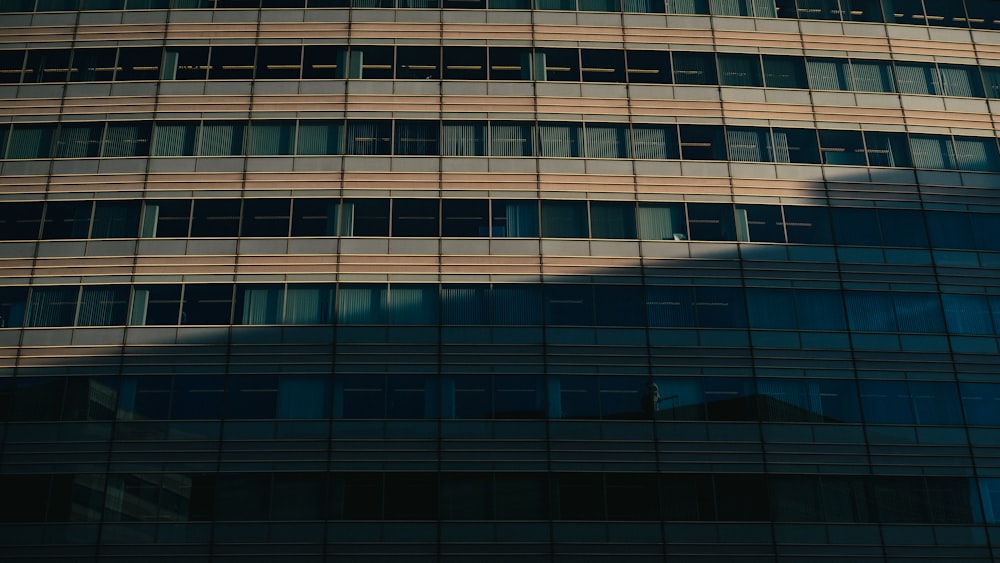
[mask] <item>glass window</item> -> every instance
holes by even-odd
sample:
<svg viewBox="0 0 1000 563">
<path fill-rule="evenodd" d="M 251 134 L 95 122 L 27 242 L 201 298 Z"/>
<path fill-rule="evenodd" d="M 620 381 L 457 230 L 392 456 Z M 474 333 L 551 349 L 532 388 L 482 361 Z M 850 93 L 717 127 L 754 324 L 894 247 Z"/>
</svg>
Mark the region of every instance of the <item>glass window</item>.
<svg viewBox="0 0 1000 563">
<path fill-rule="evenodd" d="M 448 325 L 483 325 L 489 323 L 489 286 L 484 284 L 465 285 L 445 284 L 441 289 L 442 323 Z"/>
<path fill-rule="evenodd" d="M 844 245 L 880 246 L 882 242 L 877 217 L 876 209 L 848 208 L 831 208 L 836 235 L 837 243 Z"/>
<path fill-rule="evenodd" d="M 485 156 L 486 134 L 486 124 L 481 122 L 466 122 L 446 121 L 441 124 L 441 156 Z"/>
<path fill-rule="evenodd" d="M 844 294 L 850 329 L 854 331 L 873 332 L 893 332 L 897 331 L 892 294 L 883 292 L 861 292 L 851 291 Z"/>
<path fill-rule="evenodd" d="M 38 49 L 28 51 L 23 82 L 30 83 L 61 82 L 66 81 L 70 65 L 70 59 L 71 51 L 67 49 Z"/>
<path fill-rule="evenodd" d="M 709 85 L 718 83 L 715 65 L 715 56 L 711 53 L 696 53 L 672 52 L 674 83 L 681 84 Z"/>
<path fill-rule="evenodd" d="M 480 237 L 489 236 L 489 217 L 488 200 L 469 200 L 443 199 L 442 204 L 442 230 L 441 235 L 445 237 Z"/>
<path fill-rule="evenodd" d="M 21 50 L 5 50 L 0 58 L 0 83 L 13 84 L 21 82 L 22 72 L 22 68 L 24 64 L 25 51 Z M 0 7 L 0 12 L 4 9 Z"/>
<path fill-rule="evenodd" d="M 532 53 L 530 48 L 490 47 L 488 52 L 489 56 L 489 80 L 530 80 L 532 76 Z"/>
<path fill-rule="evenodd" d="M 835 165 L 857 165 L 862 166 L 866 165 L 865 149 L 861 132 L 855 131 L 819 130 L 820 153 L 824 164 Z"/>
<path fill-rule="evenodd" d="M 921 333 L 944 333 L 944 319 L 942 315 L 940 299 L 937 294 L 925 293 L 910 293 L 894 292 L 893 300 L 898 329 L 900 332 Z"/>
<path fill-rule="evenodd" d="M 235 156 L 245 154 L 244 150 L 247 130 L 247 123 L 243 121 L 205 121 L 202 125 L 201 140 L 198 154 L 202 156 Z"/>
<path fill-rule="evenodd" d="M 441 49 L 437 47 L 423 47 L 405 46 L 398 49 L 396 54 L 397 62 L 396 79 L 431 79 L 435 80 L 440 78 L 440 63 Z"/>
<path fill-rule="evenodd" d="M 161 79 L 166 80 L 205 80 L 209 69 L 209 47 L 170 47 L 164 53 L 162 64 Z"/>
<path fill-rule="evenodd" d="M 696 287 L 695 292 L 694 306 L 699 328 L 743 328 L 747 326 L 746 315 L 746 310 L 743 291 L 739 288 L 717 287 Z"/>
<path fill-rule="evenodd" d="M 816 244 L 831 244 L 833 239 L 830 224 L 829 210 L 825 207 L 813 206 L 784 206 L 783 209 L 785 230 L 789 243 Z"/>
<path fill-rule="evenodd" d="M 726 145 L 722 126 L 680 125 L 680 146 L 682 158 L 686 160 L 726 160 Z"/>
<path fill-rule="evenodd" d="M 228 79 L 237 79 L 248 80 L 253 78 L 255 67 L 254 63 L 255 47 L 232 46 L 230 47 L 212 47 L 211 54 L 211 64 L 209 68 L 209 78 L 213 80 Z"/>
<path fill-rule="evenodd" d="M 181 285 L 156 285 L 154 286 L 134 286 L 129 324 L 134 325 L 177 325 L 181 306 Z"/>
<path fill-rule="evenodd" d="M 591 237 L 596 238 L 619 239 L 637 239 L 636 218 L 636 206 L 634 202 L 603 202 L 591 201 L 590 206 L 591 228 Z"/>
<path fill-rule="evenodd" d="M 447 46 L 442 48 L 443 64 L 443 78 L 453 80 L 485 80 L 487 76 L 487 49 L 483 47 L 451 47 Z"/>
<path fill-rule="evenodd" d="M 339 155 L 344 153 L 343 146 L 344 123 L 339 120 L 335 121 L 303 120 L 298 124 L 296 153 L 300 155 Z"/>
<path fill-rule="evenodd" d="M 983 171 L 1000 171 L 1000 156 L 998 152 L 996 139 L 992 137 L 954 137 L 954 146 L 958 168 L 962 170 Z"/>
<path fill-rule="evenodd" d="M 781 207 L 776 205 L 737 205 L 735 216 L 737 231 L 737 240 L 744 242 L 768 242 L 785 243 L 784 224 Z"/>
<path fill-rule="evenodd" d="M 980 250 L 995 251 L 1000 251 L 1000 238 L 995 234 L 1000 233 L 1000 215 L 996 214 L 978 213 L 971 213 L 969 216 L 972 226 L 975 240 L 975 248 Z"/>
<path fill-rule="evenodd" d="M 585 130 L 587 147 L 586 151 L 588 158 L 629 158 L 630 149 L 628 125 L 623 124 L 587 124 Z"/>
<path fill-rule="evenodd" d="M 83 239 L 88 238 L 93 205 L 91 201 L 53 201 L 46 204 L 45 217 L 42 232 L 42 239 Z"/>
<path fill-rule="evenodd" d="M 498 284 L 493 286 L 490 295 L 490 310 L 492 322 L 498 325 L 538 325 L 542 323 L 541 313 L 542 309 L 542 300 L 540 287 L 536 285 L 518 284 Z"/>
<path fill-rule="evenodd" d="M 184 237 L 188 236 L 190 224 L 192 200 L 166 200 L 162 201 L 144 201 L 141 236 L 146 238 L 159 237 Z"/>
<path fill-rule="evenodd" d="M 152 155 L 157 156 L 191 156 L 195 154 L 198 143 L 199 123 L 195 122 L 155 122 Z"/>
<path fill-rule="evenodd" d="M 509 237 L 522 238 L 539 236 L 539 202 L 534 200 L 493 200 L 491 206 L 492 210 L 491 215 L 492 224 L 491 229 L 491 236 L 498 237 Z"/>
<path fill-rule="evenodd" d="M 866 424 L 915 424 L 906 382 L 902 381 L 867 381 L 861 380 L 859 384 L 860 395 Z"/>
<path fill-rule="evenodd" d="M 759 329 L 797 329 L 794 295 L 791 289 L 765 288 L 746 288 L 746 295 L 750 328 Z"/>
<path fill-rule="evenodd" d="M 942 93 L 947 96 L 983 97 L 982 83 L 978 68 L 976 67 L 952 65 L 939 65 L 941 77 Z"/>
<path fill-rule="evenodd" d="M 439 237 L 439 211 L 440 199 L 407 199 L 397 198 L 392 201 L 392 236 L 399 237 L 405 236 L 420 237 Z"/>
<path fill-rule="evenodd" d="M 116 60 L 117 50 L 113 48 L 101 48 L 99 49 L 76 49 L 73 53 L 73 63 L 69 70 L 68 81 L 73 82 L 111 81 L 114 77 L 116 66 Z"/>
<path fill-rule="evenodd" d="M 964 383 L 960 383 L 961 397 L 967 423 L 976 426 L 1000 426 L 1000 385 L 989 383 Z M 1000 502 L 1000 495 L 996 500 Z M 1000 516 L 1000 509 L 996 513 Z"/>
<path fill-rule="evenodd" d="M 984 29 L 1000 29 L 1000 17 L 997 16 L 995 10 L 995 0 L 965 0 L 965 4 L 968 12 L 969 23 L 973 28 Z"/>
<path fill-rule="evenodd" d="M 886 246 L 893 246 L 927 248 L 928 244 L 922 212 L 915 210 L 903 210 L 881 209 L 878 212 L 878 221 L 881 232 L 882 243 Z"/>
<path fill-rule="evenodd" d="M 295 139 L 295 121 L 268 121 L 251 121 L 249 155 L 293 155 Z"/>
<path fill-rule="evenodd" d="M 389 290 L 389 323 L 393 325 L 438 325 L 439 311 L 439 293 L 437 285 L 412 284 L 392 284 Z"/>
<path fill-rule="evenodd" d="M 184 299 L 181 314 L 181 324 L 192 325 L 225 325 L 230 323 L 233 287 L 226 284 L 216 284 L 194 285 L 189 284 L 184 287 Z"/>
<path fill-rule="evenodd" d="M 995 99 L 1000 98 L 1000 67 L 984 67 L 986 66 L 980 68 L 983 75 L 985 87 L 985 94 L 987 97 Z M 1000 23 L 1000 17 L 996 20 Z"/>
<path fill-rule="evenodd" d="M 853 60 L 851 65 L 853 77 L 854 90 L 865 92 L 895 92 L 895 82 L 892 70 L 892 63 L 889 61 L 871 61 Z"/>
<path fill-rule="evenodd" d="M 161 75 L 160 67 L 163 56 L 162 48 L 149 48 L 123 48 L 119 49 L 117 69 L 114 79 L 118 81 L 150 81 L 159 79 Z"/>
<path fill-rule="evenodd" d="M 757 382 L 758 391 L 761 396 L 760 411 L 761 419 L 767 421 L 786 422 L 860 423 L 860 407 L 858 401 L 858 393 L 855 382 L 851 380 L 759 378 Z"/>
<path fill-rule="evenodd" d="M 33 240 L 39 238 L 39 232 L 42 221 L 43 202 L 11 202 L 0 204 L 0 240 Z"/>
<path fill-rule="evenodd" d="M 246 285 L 237 287 L 237 313 L 235 321 L 244 325 L 277 324 L 281 322 L 284 297 L 283 286 L 253 285 Z"/>
<path fill-rule="evenodd" d="M 248 199 L 244 199 L 243 216 L 241 231 L 241 236 L 248 237 L 287 237 L 289 233 L 289 225 L 291 201 L 287 199 L 271 198 Z"/>
<path fill-rule="evenodd" d="M 543 200 L 541 206 L 541 217 L 542 237 L 551 238 L 588 238 L 588 229 L 587 206 L 586 201 L 565 201 Z"/>
<path fill-rule="evenodd" d="M 296 46 L 292 47 L 278 46 L 261 46 L 257 48 L 256 79 L 299 79 L 302 68 L 302 48 Z"/>
<path fill-rule="evenodd" d="M 78 314 L 76 322 L 77 326 L 111 326 L 124 325 L 128 309 L 129 287 L 124 285 L 116 286 L 84 286 L 82 289 Z"/>
<path fill-rule="evenodd" d="M 293 237 L 336 236 L 342 233 L 338 228 L 342 206 L 340 200 L 315 198 L 298 198 L 293 201 L 293 209 L 291 233 Z"/>
<path fill-rule="evenodd" d="M 55 158 L 82 158 L 99 156 L 104 128 L 104 123 L 81 123 L 77 124 L 61 124 L 55 148 Z"/>
<path fill-rule="evenodd" d="M 334 286 L 330 285 L 291 284 L 286 288 L 285 297 L 284 323 L 293 325 L 310 324 L 328 324 L 333 322 L 334 316 Z"/>
<path fill-rule="evenodd" d="M 937 135 L 910 135 L 910 142 L 913 164 L 918 168 L 945 169 L 957 169 L 951 138 Z"/>
<path fill-rule="evenodd" d="M 345 236 L 389 236 L 389 199 L 355 199 L 353 200 L 344 200 L 341 205 L 339 230 L 338 234 Z"/>
<path fill-rule="evenodd" d="M 106 158 L 126 157 L 145 156 L 149 154 L 151 133 L 151 124 L 142 122 L 123 122 L 115 123 L 108 123 L 101 154 Z"/>
<path fill-rule="evenodd" d="M 934 248 L 951 249 L 975 249 L 976 246 L 969 215 L 965 213 L 954 212 L 926 211 L 925 215 L 931 243 Z"/>
<path fill-rule="evenodd" d="M 581 136 L 582 138 L 581 124 L 575 123 L 560 123 L 544 122 L 538 124 L 540 156 L 549 157 L 582 157 Z"/>
<path fill-rule="evenodd" d="M 535 63 L 534 67 L 536 80 L 563 81 L 580 81 L 579 51 L 575 49 L 538 49 L 534 51 Z"/>
<path fill-rule="evenodd" d="M 733 209 L 732 204 L 703 204 L 693 203 L 688 205 L 688 220 L 691 240 L 728 241 L 737 241 Z"/>
<path fill-rule="evenodd" d="M 772 88 L 793 88 L 804 89 L 808 88 L 808 80 L 804 61 L 801 57 L 781 56 L 772 56 L 766 55 L 762 57 L 765 86 Z"/>
<path fill-rule="evenodd" d="M 545 323 L 552 325 L 563 325 L 592 326 L 594 322 L 594 299 L 592 286 L 586 285 L 567 285 L 545 284 Z"/>
<path fill-rule="evenodd" d="M 580 54 L 582 79 L 585 82 L 605 82 L 622 83 L 626 81 L 625 60 L 625 52 L 620 50 L 606 50 L 582 49 Z M 618 10 L 617 0 L 612 0 L 615 4 L 614 12 Z"/>
<path fill-rule="evenodd" d="M 995 332 L 991 319 L 989 305 L 985 295 L 957 294 L 940 294 L 948 330 L 950 334 L 991 335 Z"/>
<path fill-rule="evenodd" d="M 777 128 L 772 131 L 773 143 L 773 161 L 778 162 L 783 162 L 816 164 L 820 162 L 816 131 L 811 129 L 783 129 Z"/>
<path fill-rule="evenodd" d="M 667 13 L 672 14 L 709 14 L 709 0 L 666 0 L 667 4 Z"/>
<path fill-rule="evenodd" d="M 843 299 L 840 291 L 796 289 L 794 295 L 796 304 L 797 324 L 800 330 L 825 330 L 842 331 L 847 329 Z"/>
<path fill-rule="evenodd" d="M 694 309 L 694 292 L 692 287 L 654 286 L 646 285 L 646 299 L 647 317 L 651 327 L 696 327 Z"/>
<path fill-rule="evenodd" d="M 396 121 L 395 126 L 395 155 L 440 155 L 439 144 L 439 132 L 440 126 L 438 121 Z"/>
<path fill-rule="evenodd" d="M 727 127 L 726 132 L 728 152 L 731 160 L 749 162 L 768 162 L 773 161 L 773 153 L 770 132 L 768 128 Z"/>
<path fill-rule="evenodd" d="M 531 156 L 535 154 L 534 143 L 534 124 L 528 123 L 493 121 L 490 125 L 490 156 Z"/>
<path fill-rule="evenodd" d="M 676 159 L 680 157 L 676 125 L 647 125 L 635 124 L 632 128 L 632 147 L 634 158 L 641 159 Z"/>
<path fill-rule="evenodd" d="M 390 155 L 391 143 L 391 126 L 389 121 L 347 121 L 347 134 L 345 155 Z"/>
<path fill-rule="evenodd" d="M 670 64 L 670 54 L 666 51 L 651 51 L 625 50 L 627 64 L 627 78 L 630 83 L 651 83 L 668 84 L 672 82 L 672 76 Z M 630 2 L 642 2 L 646 0 L 625 0 L 626 4 Z M 625 11 L 631 11 L 626 6 Z"/>
<path fill-rule="evenodd" d="M 684 204 L 676 204 L 639 202 L 638 216 L 640 237 L 644 240 L 684 240 L 688 239 Z"/>
<path fill-rule="evenodd" d="M 642 287 L 638 286 L 610 285 L 593 285 L 596 316 L 596 324 L 600 326 L 645 326 L 645 316 Z M 638 408 L 638 400 L 634 406 Z"/>
<path fill-rule="evenodd" d="M 341 284 L 337 293 L 337 324 L 387 324 L 387 304 L 388 288 L 384 285 Z"/>
<path fill-rule="evenodd" d="M 191 233 L 191 237 L 235 237 L 239 234 L 241 200 L 235 199 L 227 199 L 225 200 L 195 200 L 193 214 Z"/>
<path fill-rule="evenodd" d="M 138 201 L 96 201 L 90 238 L 132 238 L 138 235 L 140 207 Z"/>
<path fill-rule="evenodd" d="M 749 86 L 760 87 L 764 86 L 761 70 L 761 64 L 760 57 L 756 55 L 747 55 L 720 53 L 718 57 L 719 84 L 729 86 Z M 733 0 L 712 0 L 729 3 Z"/>
<path fill-rule="evenodd" d="M 845 59 L 821 59 L 807 58 L 806 63 L 810 86 L 811 88 L 821 90 L 853 90 L 849 62 Z"/>
<path fill-rule="evenodd" d="M 440 497 L 441 516 L 442 520 L 491 520 L 493 516 L 493 484 L 491 474 L 467 474 L 441 473 L 440 478 Z"/>
<path fill-rule="evenodd" d="M 906 167 L 912 166 L 908 142 L 905 133 L 864 132 L 864 138 L 869 166 Z"/>
<path fill-rule="evenodd" d="M 899 92 L 908 94 L 941 95 L 941 86 L 937 69 L 933 63 L 897 62 L 895 66 L 895 71 Z"/>
<path fill-rule="evenodd" d="M 500 419 L 540 419 L 546 416 L 545 400 L 544 377 L 536 375 L 504 375 L 496 375 L 493 380 L 494 410 L 494 417 Z"/>
<path fill-rule="evenodd" d="M 348 51 L 346 46 L 318 45 L 308 45 L 304 47 L 302 67 L 302 77 L 306 79 L 324 79 L 347 78 Z M 392 73 L 392 47 L 388 48 L 389 56 L 388 72 L 391 79 Z M 356 56 L 360 59 L 362 51 L 358 50 Z M 351 77 L 360 77 L 360 65 L 357 69 L 358 76 Z M 260 51 L 263 55 L 263 46 Z"/>
<path fill-rule="evenodd" d="M 28 305 L 25 326 L 34 327 L 46 327 L 73 326 L 76 316 L 79 288 L 75 286 L 61 287 L 43 287 L 37 286 L 32 288 Z"/>
<path fill-rule="evenodd" d="M 56 128 L 55 124 L 17 124 L 13 128 L 8 149 L 7 158 L 16 159 L 49 158 L 52 154 L 52 148 Z"/>
</svg>

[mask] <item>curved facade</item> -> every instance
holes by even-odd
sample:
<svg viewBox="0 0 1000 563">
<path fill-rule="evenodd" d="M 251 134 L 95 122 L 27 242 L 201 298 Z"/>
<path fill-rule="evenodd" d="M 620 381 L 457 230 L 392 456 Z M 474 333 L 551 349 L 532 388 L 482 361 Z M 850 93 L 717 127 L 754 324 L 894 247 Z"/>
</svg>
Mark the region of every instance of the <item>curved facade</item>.
<svg viewBox="0 0 1000 563">
<path fill-rule="evenodd" d="M 0 559 L 11 562 L 224 561 L 285 562 L 880 561 L 994 561 L 1000 515 L 1000 150 L 1000 5 L 996 1 L 638 0 L 397 0 L 108 0 L 7 0 L 0 8 L 0 441 Z"/>
</svg>

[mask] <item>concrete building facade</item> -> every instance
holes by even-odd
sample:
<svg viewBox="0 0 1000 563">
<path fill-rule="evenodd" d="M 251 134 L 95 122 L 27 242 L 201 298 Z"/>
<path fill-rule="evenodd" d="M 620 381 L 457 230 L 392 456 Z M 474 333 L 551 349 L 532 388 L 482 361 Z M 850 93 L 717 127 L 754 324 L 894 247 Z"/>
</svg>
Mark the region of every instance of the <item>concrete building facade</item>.
<svg viewBox="0 0 1000 563">
<path fill-rule="evenodd" d="M 1000 539 L 1000 150 L 1000 3 L 991 0 L 417 0 L 306 0 L 5 0 L 0 9 L 0 559 L 6 562 L 328 562 L 994 561 Z"/>
</svg>

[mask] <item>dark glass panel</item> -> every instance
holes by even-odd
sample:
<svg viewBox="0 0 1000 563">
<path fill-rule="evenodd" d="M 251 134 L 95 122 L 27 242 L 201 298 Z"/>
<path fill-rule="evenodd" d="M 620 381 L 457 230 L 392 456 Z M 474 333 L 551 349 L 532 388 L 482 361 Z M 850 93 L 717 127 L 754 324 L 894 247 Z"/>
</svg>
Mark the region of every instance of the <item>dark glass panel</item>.
<svg viewBox="0 0 1000 563">
<path fill-rule="evenodd" d="M 184 291 L 184 305 L 181 312 L 181 324 L 192 325 L 223 325 L 230 324 L 232 305 L 232 286 L 223 284 L 209 284 L 205 285 L 186 285 Z"/>
<path fill-rule="evenodd" d="M 718 82 L 715 64 L 715 55 L 711 53 L 698 53 L 672 52 L 674 83 L 679 84 L 691 84 L 704 85 L 717 84 Z"/>
<path fill-rule="evenodd" d="M 837 244 L 846 245 L 880 246 L 882 244 L 876 210 L 872 208 L 856 208 L 832 207 L 831 212 L 835 229 Z"/>
<path fill-rule="evenodd" d="M 385 510 L 384 517 L 388 520 L 435 520 L 438 516 L 438 486 L 436 474 L 411 473 L 385 473 Z"/>
<path fill-rule="evenodd" d="M 830 224 L 829 209 L 821 206 L 783 206 L 785 229 L 789 243 L 818 244 L 830 244 L 833 240 Z"/>
<path fill-rule="evenodd" d="M 621 83 L 626 81 L 625 58 L 625 52 L 620 50 L 607 50 L 581 49 L 581 63 L 582 81 L 587 82 L 608 82 Z"/>
<path fill-rule="evenodd" d="M 45 213 L 45 218 L 42 230 L 42 239 L 84 239 L 88 237 L 93 205 L 92 201 L 56 201 L 47 203 Z"/>
<path fill-rule="evenodd" d="M 191 232 L 191 237 L 235 237 L 239 234 L 241 200 L 235 199 L 224 199 L 222 200 L 194 200 L 194 207 Z"/>
<path fill-rule="evenodd" d="M 586 238 L 588 234 L 587 205 L 586 201 L 570 201 L 542 200 L 541 205 L 541 217 L 542 237 L 553 238 Z"/>
<path fill-rule="evenodd" d="M 715 486 L 717 518 L 721 521 L 765 521 L 769 518 L 767 482 L 764 475 L 719 475 L 714 478 Z"/>
<path fill-rule="evenodd" d="M 725 160 L 727 154 L 723 127 L 717 126 L 680 125 L 680 145 L 682 158 L 686 160 Z"/>
<path fill-rule="evenodd" d="M 621 239 L 637 239 L 636 210 L 636 204 L 632 202 L 599 202 L 595 201 L 590 203 L 591 235 L 594 238 Z"/>
<path fill-rule="evenodd" d="M 776 205 L 737 205 L 736 211 L 737 239 L 746 242 L 768 242 L 785 243 L 784 224 L 781 207 Z"/>
<path fill-rule="evenodd" d="M 546 324 L 553 325 L 593 325 L 595 320 L 594 316 L 593 285 L 567 285 L 545 284 L 545 316 Z"/>
<path fill-rule="evenodd" d="M 688 287 L 656 286 L 646 285 L 646 298 L 647 316 L 650 327 L 695 327 L 694 288 Z"/>
<path fill-rule="evenodd" d="M 25 50 L 4 50 L 0 59 L 0 83 L 9 84 L 15 84 L 21 82 L 25 56 Z M 0 7 L 0 13 L 4 9 Z"/>
<path fill-rule="evenodd" d="M 273 375 L 229 375 L 226 396 L 226 418 L 231 419 L 260 419 L 267 420 L 276 418 L 278 389 L 277 384 L 277 377 Z"/>
<path fill-rule="evenodd" d="M 440 63 L 441 49 L 437 47 L 424 47 L 406 46 L 397 50 L 396 59 L 397 68 L 396 73 L 396 79 L 408 79 L 435 80 L 440 78 Z"/>
<path fill-rule="evenodd" d="M 181 303 L 181 285 L 156 285 L 154 286 L 135 286 L 133 292 L 130 320 L 130 324 L 137 325 L 177 325 Z"/>
<path fill-rule="evenodd" d="M 442 237 L 480 237 L 489 236 L 489 200 L 471 200 L 443 199 L 442 204 Z"/>
<path fill-rule="evenodd" d="M 544 418 L 546 413 L 545 404 L 544 380 L 541 376 L 531 375 L 496 375 L 494 379 L 494 417 L 500 419 L 537 419 Z"/>
<path fill-rule="evenodd" d="M 306 79 L 331 79 L 347 77 L 347 46 L 314 45 L 304 46 L 302 69 L 302 77 Z M 389 53 L 390 64 L 389 71 L 391 78 L 391 47 Z M 264 56 L 264 48 L 261 48 L 259 56 Z M 284 69 L 283 72 L 290 72 L 290 69 Z M 345 4 L 347 0 L 342 0 Z"/>
<path fill-rule="evenodd" d="M 605 494 L 602 474 L 596 473 L 592 474 L 584 473 L 570 474 L 558 474 L 553 476 L 556 485 L 553 490 L 558 500 L 557 505 L 559 513 L 553 516 L 560 520 L 604 520 L 606 516 L 606 508 L 604 504 L 604 498 Z"/>
<path fill-rule="evenodd" d="M 596 311 L 596 324 L 600 326 L 646 326 L 643 302 L 642 286 L 594 285 L 594 304 Z"/>
<path fill-rule="evenodd" d="M 498 520 L 543 520 L 548 518 L 548 503 L 546 485 L 546 479 L 545 475 L 521 474 L 498 474 L 495 478 L 495 515 Z"/>
<path fill-rule="evenodd" d="M 213 47 L 211 53 L 211 64 L 209 72 L 209 79 L 213 80 L 228 79 L 239 79 L 248 80 L 253 78 L 255 66 L 254 60 L 255 54 L 255 47 Z"/>
<path fill-rule="evenodd" d="M 489 80 L 531 80 L 531 48 L 490 47 L 489 52 Z"/>
<path fill-rule="evenodd" d="M 932 247 L 942 249 L 967 249 L 971 250 L 976 248 L 969 214 L 958 212 L 928 211 L 925 214 Z"/>
<path fill-rule="evenodd" d="M 440 199 L 392 199 L 392 236 L 397 237 L 409 236 L 414 237 L 434 237 L 439 236 L 439 211 Z"/>
<path fill-rule="evenodd" d="M 223 521 L 264 521 L 268 519 L 271 478 L 271 474 L 264 474 L 228 475 L 218 480 L 215 493 L 215 519 Z"/>
<path fill-rule="evenodd" d="M 666 475 L 660 478 L 660 503 L 663 519 L 667 521 L 681 521 L 685 522 L 706 521 L 712 521 L 716 519 L 715 505 L 712 478 L 708 475 L 686 476 L 682 475 Z"/>
<path fill-rule="evenodd" d="M 275 473 L 271 493 L 270 519 L 280 521 L 313 521 L 322 520 L 327 517 L 327 506 L 326 475 L 321 473 Z"/>
<path fill-rule="evenodd" d="M 866 424 L 912 424 L 916 423 L 912 409 L 906 381 L 859 381 L 859 387 L 862 406 Z"/>
<path fill-rule="evenodd" d="M 701 204 L 693 203 L 688 205 L 688 220 L 691 240 L 728 241 L 737 241 L 733 208 L 732 204 Z"/>
<path fill-rule="evenodd" d="M 766 55 L 762 57 L 763 63 L 765 86 L 772 88 L 791 88 L 804 89 L 808 88 L 808 81 L 804 61 L 801 57 L 783 56 L 770 56 Z"/>
<path fill-rule="evenodd" d="M 487 49 L 483 47 L 464 47 L 443 47 L 443 78 L 455 80 L 487 80 Z"/>
<path fill-rule="evenodd" d="M 862 166 L 866 165 L 865 147 L 863 142 L 861 133 L 856 131 L 819 130 L 820 151 L 823 163 L 833 165 L 857 165 Z"/>
<path fill-rule="evenodd" d="M 67 49 L 40 49 L 28 51 L 26 64 L 24 73 L 23 82 L 28 83 L 62 82 L 66 81 L 70 65 L 70 59 L 71 51 Z"/>
<path fill-rule="evenodd" d="M 256 79 L 299 79 L 302 68 L 302 47 L 262 46 L 257 49 L 256 74 Z"/>
<path fill-rule="evenodd" d="M 138 233 L 140 209 L 138 201 L 96 201 L 93 220 L 91 228 L 91 238 L 135 238 Z"/>
<path fill-rule="evenodd" d="M 539 80 L 560 81 L 580 81 L 580 74 L 579 51 L 575 49 L 539 49 L 535 51 L 536 67 L 535 72 L 535 78 Z"/>
<path fill-rule="evenodd" d="M 119 49 L 119 55 L 115 77 L 115 81 L 134 81 L 145 80 L 149 81 L 159 79 L 161 75 L 161 60 L 163 56 L 162 48 L 142 48 L 123 48 Z"/>
<path fill-rule="evenodd" d="M 241 236 L 248 237 L 287 237 L 289 233 L 289 225 L 291 201 L 287 199 L 269 199 L 244 199 L 243 216 L 241 231 Z"/>
<path fill-rule="evenodd" d="M 9 328 L 18 327 L 23 326 L 27 301 L 28 288 L 24 287 L 0 287 L 0 328 Z M 0 404 L 0 411 L 4 407 Z"/>
<path fill-rule="evenodd" d="M 0 240 L 33 240 L 39 238 L 39 231 L 42 220 L 43 202 L 31 202 L 23 203 L 11 202 L 0 204 Z"/>
<path fill-rule="evenodd" d="M 627 62 L 627 80 L 632 83 L 649 83 L 668 84 L 673 82 L 670 61 L 670 54 L 666 51 L 650 51 L 626 50 L 625 54 Z"/>
<path fill-rule="evenodd" d="M 491 474 L 468 474 L 440 473 L 440 519 L 445 520 L 493 520 L 493 482 Z"/>
</svg>

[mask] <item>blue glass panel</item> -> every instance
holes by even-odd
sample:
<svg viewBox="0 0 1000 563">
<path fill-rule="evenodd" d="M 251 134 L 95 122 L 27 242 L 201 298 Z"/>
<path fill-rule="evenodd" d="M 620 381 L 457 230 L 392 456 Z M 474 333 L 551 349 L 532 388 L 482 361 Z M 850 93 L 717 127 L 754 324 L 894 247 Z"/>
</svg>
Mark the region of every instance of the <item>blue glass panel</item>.
<svg viewBox="0 0 1000 563">
<path fill-rule="evenodd" d="M 696 327 L 694 311 L 694 289 L 689 287 L 653 286 L 646 286 L 646 299 L 647 317 L 651 327 Z"/>
</svg>

